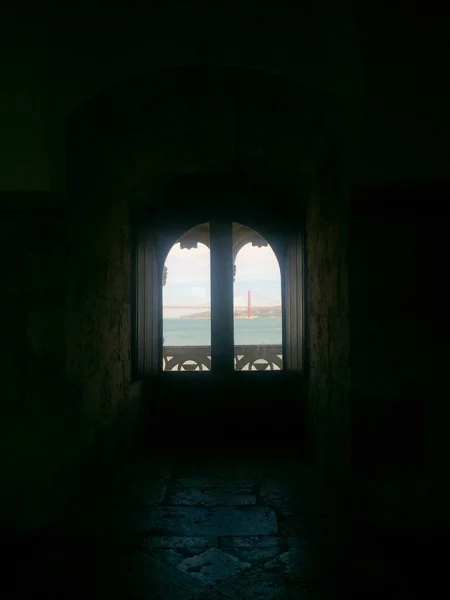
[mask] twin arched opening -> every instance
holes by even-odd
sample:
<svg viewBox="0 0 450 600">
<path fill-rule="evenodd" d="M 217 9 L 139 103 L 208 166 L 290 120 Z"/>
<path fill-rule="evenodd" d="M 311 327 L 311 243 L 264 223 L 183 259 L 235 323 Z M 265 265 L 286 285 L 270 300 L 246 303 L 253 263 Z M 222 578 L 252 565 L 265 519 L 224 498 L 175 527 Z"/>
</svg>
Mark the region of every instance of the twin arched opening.
<svg viewBox="0 0 450 600">
<path fill-rule="evenodd" d="M 211 254 L 222 242 L 211 232 L 210 223 L 203 223 L 186 231 L 169 250 L 163 268 L 163 350 L 162 355 L 163 371 L 208 371 L 215 368 L 211 347 L 212 320 L 219 314 L 232 308 L 233 350 L 234 369 L 252 371 L 283 370 L 283 319 L 281 273 L 278 258 L 266 239 L 255 230 L 245 225 L 233 221 L 231 242 L 228 246 L 228 254 L 232 256 L 233 272 L 225 276 L 227 248 L 221 262 L 213 271 L 211 267 Z M 218 304 L 211 301 L 211 286 L 218 288 Z M 224 298 L 228 298 L 228 306 L 220 306 Z"/>
</svg>

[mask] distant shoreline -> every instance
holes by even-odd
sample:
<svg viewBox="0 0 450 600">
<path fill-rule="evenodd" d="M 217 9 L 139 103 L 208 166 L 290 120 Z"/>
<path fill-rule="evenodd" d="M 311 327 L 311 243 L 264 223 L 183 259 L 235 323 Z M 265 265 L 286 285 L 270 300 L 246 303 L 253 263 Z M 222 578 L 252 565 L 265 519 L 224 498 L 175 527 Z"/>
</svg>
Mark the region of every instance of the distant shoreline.
<svg viewBox="0 0 450 600">
<path fill-rule="evenodd" d="M 175 321 L 192 319 L 193 320 L 211 320 L 211 317 L 196 317 L 182 316 L 177 317 L 163 317 L 163 320 L 168 320 Z M 263 316 L 265 317 L 257 316 L 253 317 L 249 319 L 246 317 L 235 317 L 236 320 L 253 320 L 280 319 L 281 315 L 277 316 L 276 314 L 272 316 Z"/>
<path fill-rule="evenodd" d="M 236 319 L 246 319 L 253 320 L 251 319 L 270 318 L 281 318 L 281 307 L 276 308 L 267 308 L 269 309 L 260 308 L 254 309 L 250 317 L 248 316 L 247 309 L 240 309 L 236 310 L 234 317 Z M 184 320 L 189 319 L 211 319 L 211 315 L 210 311 L 206 311 L 199 313 L 195 313 L 191 315 L 181 315 L 177 318 Z"/>
</svg>

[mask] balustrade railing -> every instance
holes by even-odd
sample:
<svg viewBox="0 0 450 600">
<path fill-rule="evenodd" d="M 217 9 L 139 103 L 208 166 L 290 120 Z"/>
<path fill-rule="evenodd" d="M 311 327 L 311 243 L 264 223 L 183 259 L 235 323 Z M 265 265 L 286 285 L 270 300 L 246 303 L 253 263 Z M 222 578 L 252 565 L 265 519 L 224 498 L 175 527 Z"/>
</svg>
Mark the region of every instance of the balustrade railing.
<svg viewBox="0 0 450 600">
<path fill-rule="evenodd" d="M 210 346 L 163 346 L 163 371 L 207 371 L 211 370 L 211 350 Z M 239 371 L 244 370 L 255 370 L 259 371 L 270 370 L 282 370 L 282 345 L 240 345 L 235 347 L 235 354 L 234 358 L 235 366 L 235 370 Z"/>
</svg>

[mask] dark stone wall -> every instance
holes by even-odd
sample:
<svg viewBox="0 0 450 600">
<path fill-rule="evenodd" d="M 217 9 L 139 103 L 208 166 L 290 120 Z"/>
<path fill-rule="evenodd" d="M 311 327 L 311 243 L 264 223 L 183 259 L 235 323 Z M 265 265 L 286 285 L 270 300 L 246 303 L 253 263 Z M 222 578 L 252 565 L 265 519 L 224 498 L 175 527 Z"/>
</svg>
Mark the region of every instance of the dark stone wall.
<svg viewBox="0 0 450 600">
<path fill-rule="evenodd" d="M 65 300 L 64 275 L 65 257 L 63 216 L 60 211 L 20 208 L 1 212 L 1 247 L 3 281 L 2 292 L 4 306 L 5 328 L 3 332 L 9 344 L 1 349 L 6 353 L 3 363 L 7 377 L 3 382 L 8 392 L 2 396 L 3 422 L 11 423 L 22 417 L 24 413 L 36 413 L 55 409 L 61 401 L 61 377 L 64 367 L 64 314 Z"/>
<path fill-rule="evenodd" d="M 74 205 L 69 211 L 68 279 L 67 326 L 67 366 L 68 376 L 72 384 L 72 392 L 81 413 L 89 417 L 94 423 L 113 416 L 127 394 L 127 385 L 129 381 L 130 363 L 130 258 L 127 215 L 116 202 L 110 211 L 94 199 L 89 209 Z M 87 192 L 84 199 L 91 199 Z"/>
<path fill-rule="evenodd" d="M 414 184 L 398 183 L 352 190 L 350 209 L 350 286 L 352 388 L 351 401 L 352 423 L 352 461 L 371 483 L 367 491 L 371 508 L 384 523 L 399 526 L 413 523 L 418 526 L 448 518 L 437 507 L 443 507 L 442 479 L 449 468 L 445 465 L 448 455 L 447 428 L 449 413 L 445 389 L 445 343 L 443 325 L 445 318 L 445 223 L 439 212 L 448 200 L 449 188 L 446 184 Z"/>
<path fill-rule="evenodd" d="M 64 200 L 45 193 L 11 193 L 2 195 L 1 228 L 3 341 L 0 404 L 0 471 L 1 475 L 0 530 L 31 531 L 60 523 L 87 483 L 94 486 L 122 452 L 133 450 L 136 413 L 129 408 L 138 406 L 138 394 L 129 387 L 130 317 L 129 283 L 130 275 L 130 252 L 126 234 L 127 219 L 118 206 L 108 213 L 86 208 L 63 210 Z"/>
<path fill-rule="evenodd" d="M 0 430 L 2 449 L 0 456 L 2 525 L 12 526 L 19 518 L 25 528 L 43 519 L 43 497 L 53 484 L 54 479 L 72 451 L 69 444 L 73 428 L 70 419 L 70 408 L 66 400 L 64 375 L 65 363 L 65 221 L 59 196 L 42 193 L 2 193 L 0 211 L 2 273 L 2 311 L 3 315 L 0 408 Z"/>
<path fill-rule="evenodd" d="M 348 398 L 350 382 L 349 335 L 348 248 L 348 200 L 341 169 L 342 161 L 337 146 L 334 151 L 330 150 L 328 158 L 320 170 L 307 207 L 307 289 L 308 309 L 307 314 L 309 373 L 309 407 L 314 426 L 318 457 L 326 470 L 337 473 L 347 470 L 349 458 L 349 419 Z"/>
<path fill-rule="evenodd" d="M 100 168 L 95 179 L 87 180 L 85 172 L 77 171 L 77 175 L 71 181 L 67 213 L 67 309 L 66 332 L 66 373 L 69 398 L 79 417 L 91 431 L 99 460 L 110 462 L 114 460 L 121 445 L 128 444 L 132 418 L 130 398 L 131 368 L 131 327 L 130 318 L 131 252 L 129 211 L 125 196 L 118 189 L 104 187 Z"/>
</svg>

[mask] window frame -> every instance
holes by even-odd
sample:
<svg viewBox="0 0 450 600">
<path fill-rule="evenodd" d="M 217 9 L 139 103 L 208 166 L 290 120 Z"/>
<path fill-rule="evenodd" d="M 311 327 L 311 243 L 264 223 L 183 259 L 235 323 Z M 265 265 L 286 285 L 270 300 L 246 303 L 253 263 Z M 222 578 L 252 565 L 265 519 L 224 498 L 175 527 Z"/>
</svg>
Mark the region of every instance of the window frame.
<svg viewBox="0 0 450 600">
<path fill-rule="evenodd" d="M 189 218 L 176 217 L 167 213 L 140 218 L 133 228 L 134 247 L 133 252 L 133 262 L 132 367 L 133 379 L 140 379 L 158 374 L 168 374 L 163 369 L 163 342 L 162 321 L 163 291 L 163 272 L 167 254 L 180 237 L 190 229 L 202 223 L 210 222 L 211 272 L 216 260 L 223 260 L 224 247 L 214 256 L 217 249 L 217 238 L 224 227 L 229 229 L 227 236 L 231 260 L 226 267 L 228 275 L 222 274 L 229 281 L 228 292 L 224 297 L 221 292 L 213 291 L 213 276 L 211 276 L 211 371 L 193 371 L 191 375 L 211 373 L 219 375 L 243 372 L 234 370 L 233 283 L 234 264 L 232 245 L 232 223 L 236 222 L 252 228 L 268 242 L 278 259 L 281 279 L 282 317 L 282 371 L 263 371 L 263 373 L 279 374 L 285 372 L 303 373 L 305 368 L 306 298 L 305 264 L 306 264 L 304 218 L 294 227 L 288 219 L 280 219 L 274 224 L 264 226 L 264 219 L 256 219 L 246 214 L 218 217 L 201 214 L 191 214 Z M 227 329 L 217 330 L 218 318 L 213 319 L 213 308 L 228 322 Z"/>
</svg>

